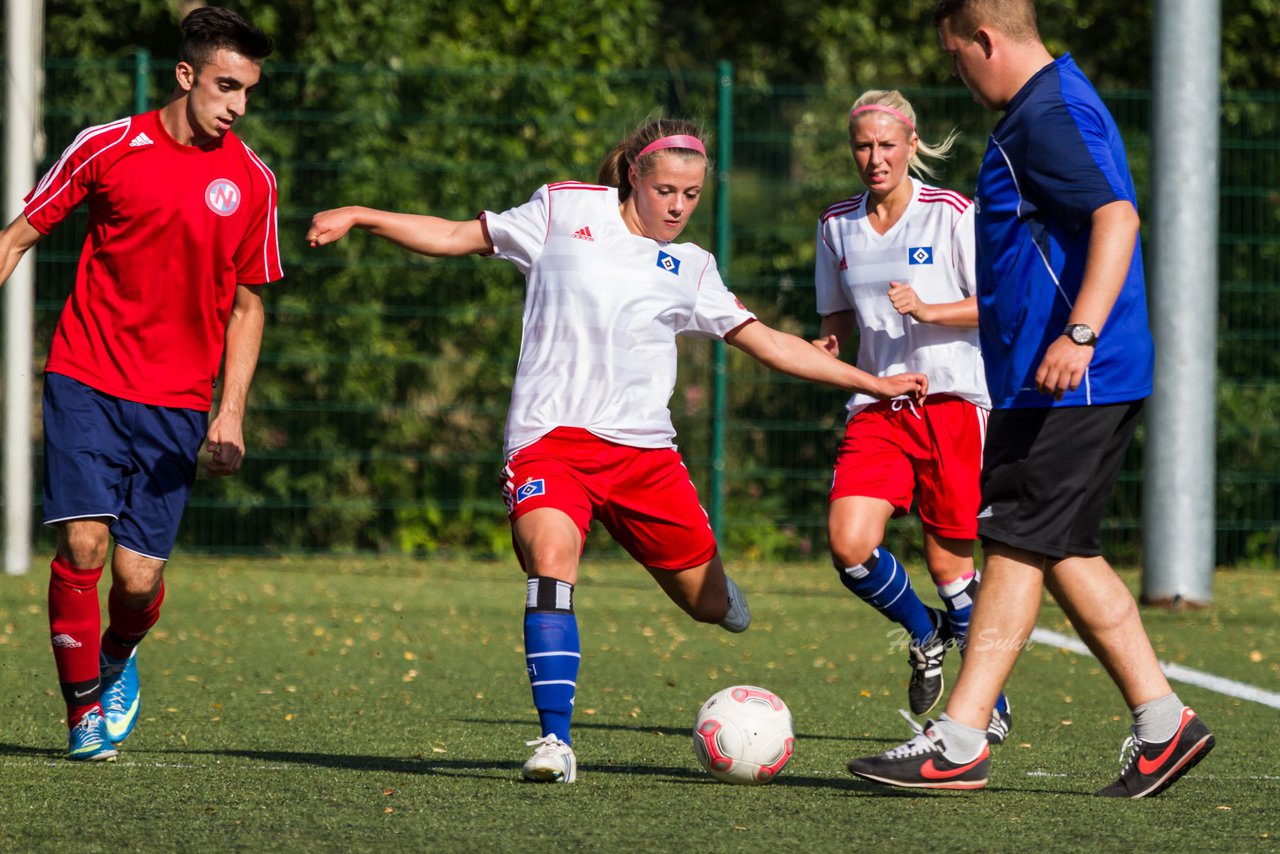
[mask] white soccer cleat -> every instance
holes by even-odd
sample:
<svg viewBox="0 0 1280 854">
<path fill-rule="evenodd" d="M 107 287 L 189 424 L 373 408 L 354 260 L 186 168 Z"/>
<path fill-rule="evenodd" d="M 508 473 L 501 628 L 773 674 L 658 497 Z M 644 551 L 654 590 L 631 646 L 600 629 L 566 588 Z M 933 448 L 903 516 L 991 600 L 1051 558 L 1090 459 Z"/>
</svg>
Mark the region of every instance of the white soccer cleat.
<svg viewBox="0 0 1280 854">
<path fill-rule="evenodd" d="M 570 783 L 576 779 L 576 757 L 571 747 L 552 733 L 537 739 L 525 743 L 536 748 L 533 755 L 522 767 L 522 776 L 525 780 L 533 782 Z"/>
<path fill-rule="evenodd" d="M 725 617 L 720 621 L 719 625 L 728 631 L 735 633 L 741 633 L 749 627 L 751 620 L 750 610 L 744 595 L 739 587 L 732 579 L 726 576 L 725 580 L 728 588 L 729 609 Z"/>
</svg>

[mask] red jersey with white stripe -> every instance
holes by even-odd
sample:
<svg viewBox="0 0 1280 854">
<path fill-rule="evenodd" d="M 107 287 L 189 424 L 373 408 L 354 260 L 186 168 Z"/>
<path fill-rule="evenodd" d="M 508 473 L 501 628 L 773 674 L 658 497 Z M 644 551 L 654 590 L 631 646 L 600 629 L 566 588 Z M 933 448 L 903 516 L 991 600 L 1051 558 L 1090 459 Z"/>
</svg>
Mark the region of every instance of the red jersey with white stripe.
<svg viewBox="0 0 1280 854">
<path fill-rule="evenodd" d="M 504 441 L 506 457 L 559 427 L 579 427 L 614 443 L 642 448 L 673 447 L 675 433 L 667 406 L 676 382 L 676 335 L 720 338 L 755 318 L 725 287 L 711 254 L 692 243 L 663 243 L 631 233 L 620 215 L 617 188 L 570 182 L 542 186 L 527 203 L 502 213 L 483 213 L 495 256 L 512 262 L 527 278 L 521 347 Z"/>
<path fill-rule="evenodd" d="M 934 187 L 911 178 L 913 196 L 901 217 L 883 236 L 870 226 L 866 214 L 867 192 L 828 207 L 819 218 L 815 271 L 818 313 L 824 315 L 855 309 L 859 324 L 858 368 L 879 376 L 918 371 L 929 377 L 929 394 L 952 394 L 985 408 L 990 407 L 977 330 L 922 323 L 896 312 L 888 295 L 891 281 L 909 284 L 927 304 L 958 302 L 976 294 L 974 223 L 975 210 L 970 200 L 957 192 Z M 851 415 L 877 400 L 867 394 L 855 394 L 846 405 Z"/>
<path fill-rule="evenodd" d="M 157 110 L 84 130 L 26 198 L 25 216 L 36 230 L 46 235 L 83 201 L 89 203 L 89 225 L 72 294 L 64 307 L 52 343 L 45 371 L 66 375 L 110 395 L 146 404 L 206 410 L 211 408 L 212 387 L 221 363 L 225 333 L 238 284 L 259 285 L 282 278 L 277 231 L 277 186 L 272 172 L 232 133 L 203 147 L 180 145 L 165 131 Z"/>
</svg>

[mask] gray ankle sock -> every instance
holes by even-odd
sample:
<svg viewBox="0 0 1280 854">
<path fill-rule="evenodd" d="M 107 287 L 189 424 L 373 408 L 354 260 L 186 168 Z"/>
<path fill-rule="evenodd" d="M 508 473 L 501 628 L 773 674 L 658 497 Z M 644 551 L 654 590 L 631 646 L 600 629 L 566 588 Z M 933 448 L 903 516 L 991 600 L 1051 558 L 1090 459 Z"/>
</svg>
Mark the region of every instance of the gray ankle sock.
<svg viewBox="0 0 1280 854">
<path fill-rule="evenodd" d="M 935 732 L 941 737 L 944 747 L 944 757 L 950 762 L 962 764 L 972 761 L 978 757 L 987 745 L 987 733 L 985 729 L 976 729 L 962 724 L 949 718 L 944 712 L 934 724 Z"/>
<path fill-rule="evenodd" d="M 1184 706 L 1175 693 L 1171 693 L 1165 696 L 1141 705 L 1133 710 L 1134 734 L 1146 744 L 1159 744 L 1169 741 L 1177 732 Z"/>
</svg>

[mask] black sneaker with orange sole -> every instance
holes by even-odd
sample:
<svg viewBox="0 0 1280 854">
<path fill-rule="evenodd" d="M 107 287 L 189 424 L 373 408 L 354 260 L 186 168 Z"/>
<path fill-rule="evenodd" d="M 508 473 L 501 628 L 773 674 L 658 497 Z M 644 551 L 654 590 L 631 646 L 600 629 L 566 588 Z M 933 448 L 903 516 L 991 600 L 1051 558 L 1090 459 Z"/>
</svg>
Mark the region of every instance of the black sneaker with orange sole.
<svg viewBox="0 0 1280 854">
<path fill-rule="evenodd" d="M 1207 755 L 1215 745 L 1214 736 L 1200 718 L 1188 707 L 1183 707 L 1178 731 L 1169 741 L 1155 744 L 1145 743 L 1135 735 L 1125 740 L 1123 751 L 1123 764 L 1119 779 L 1095 793 L 1101 797 L 1117 797 L 1135 799 L 1157 795 L 1169 787 Z"/>
<path fill-rule="evenodd" d="M 986 743 L 977 757 L 965 763 L 955 763 L 946 759 L 944 745 L 934 728 L 933 722 L 929 722 L 924 730 L 905 744 L 877 756 L 850 760 L 847 767 L 852 774 L 873 782 L 900 787 L 963 790 L 979 789 L 987 785 L 990 750 Z"/>
</svg>

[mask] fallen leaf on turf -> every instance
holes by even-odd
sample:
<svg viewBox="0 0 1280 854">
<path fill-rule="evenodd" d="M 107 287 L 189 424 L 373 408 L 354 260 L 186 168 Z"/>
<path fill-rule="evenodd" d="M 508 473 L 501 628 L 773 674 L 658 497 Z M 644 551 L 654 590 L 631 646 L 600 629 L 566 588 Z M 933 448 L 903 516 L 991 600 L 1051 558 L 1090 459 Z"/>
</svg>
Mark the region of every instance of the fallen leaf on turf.
<svg viewBox="0 0 1280 854">
<path fill-rule="evenodd" d="M 447 753 L 446 749 L 438 747 L 433 747 L 431 752 L 442 754 Z"/>
<path fill-rule="evenodd" d="M 1218 805 L 1215 810 L 1224 811 L 1229 811 L 1233 808 L 1228 805 Z"/>
<path fill-rule="evenodd" d="M 383 796 L 390 796 L 395 794 L 397 790 L 394 788 L 388 788 L 383 791 Z"/>
<path fill-rule="evenodd" d="M 390 814 L 394 812 L 394 809 L 391 807 L 387 807 L 383 810 L 385 814 Z"/>
<path fill-rule="evenodd" d="M 1257 650 L 1250 651 L 1249 657 L 1250 661 L 1256 663 L 1263 661 L 1263 656 L 1261 652 Z"/>
</svg>

